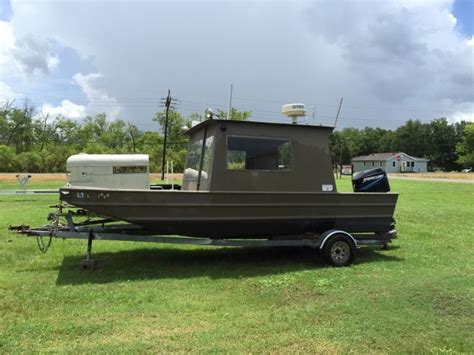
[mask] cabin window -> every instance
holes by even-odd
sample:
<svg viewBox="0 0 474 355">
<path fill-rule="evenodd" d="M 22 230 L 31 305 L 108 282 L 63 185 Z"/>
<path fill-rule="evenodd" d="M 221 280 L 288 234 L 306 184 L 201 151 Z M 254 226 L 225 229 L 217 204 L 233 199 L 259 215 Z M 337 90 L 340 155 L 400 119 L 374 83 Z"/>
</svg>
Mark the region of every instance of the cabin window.
<svg viewBox="0 0 474 355">
<path fill-rule="evenodd" d="M 136 174 L 141 173 L 139 174 L 147 173 L 147 166 L 113 166 L 113 174 Z"/>
<path fill-rule="evenodd" d="M 291 169 L 291 153 L 290 140 L 283 138 L 241 137 L 243 136 L 229 136 L 227 140 L 227 169 L 232 170 L 259 170 L 282 171 L 287 171 Z"/>
<path fill-rule="evenodd" d="M 197 190 L 197 183 L 201 158 L 202 150 L 203 138 L 196 140 L 189 145 L 183 178 L 183 188 L 190 190 Z"/>
<path fill-rule="evenodd" d="M 394 167 L 396 166 L 396 162 L 394 160 L 392 163 L 393 168 Z"/>
<path fill-rule="evenodd" d="M 201 173 L 201 183 L 209 178 L 210 172 L 212 155 L 214 139 L 214 136 L 210 136 L 206 138 L 204 154 Z"/>
<path fill-rule="evenodd" d="M 210 171 L 214 139 L 213 135 L 206 137 L 202 166 L 200 181 L 199 180 L 199 170 L 201 167 L 201 156 L 203 152 L 203 138 L 196 140 L 189 145 L 183 179 L 183 189 L 188 190 L 198 190 L 198 182 L 201 184 L 206 183 L 210 176 Z"/>
</svg>

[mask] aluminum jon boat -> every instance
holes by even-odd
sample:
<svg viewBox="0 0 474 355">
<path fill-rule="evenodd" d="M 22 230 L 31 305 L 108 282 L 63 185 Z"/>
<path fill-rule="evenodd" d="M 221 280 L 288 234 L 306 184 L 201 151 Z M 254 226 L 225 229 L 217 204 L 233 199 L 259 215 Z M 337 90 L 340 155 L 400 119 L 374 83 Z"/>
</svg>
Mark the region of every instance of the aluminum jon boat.
<svg viewBox="0 0 474 355">
<path fill-rule="evenodd" d="M 59 191 L 61 202 L 56 213 L 50 215 L 51 224 L 34 230 L 24 225 L 10 227 L 20 233 L 38 237 L 40 249 L 47 249 L 52 237 L 88 239 L 88 252 L 82 266 L 89 268 L 93 265 L 91 250 L 93 240 L 120 240 L 229 246 L 308 246 L 323 252 L 328 262 L 336 266 L 349 265 L 354 259 L 356 249 L 363 245 L 387 245 L 396 235 L 393 217 L 398 195 L 390 192 L 387 176 L 381 168 L 355 174 L 352 179 L 354 192 L 337 192 L 329 148 L 329 137 L 333 127 L 210 119 L 198 124 L 188 130 L 189 144 L 182 186 L 176 189 L 174 184 L 149 185 L 148 155 L 78 155 L 68 158 L 69 183 Z M 85 221 L 75 222 L 76 216 L 86 217 Z M 43 237 L 50 237 L 49 242 L 44 246 Z M 64 212 L 65 207 L 76 209 Z"/>
<path fill-rule="evenodd" d="M 207 120 L 190 129 L 187 133 L 190 137 L 187 161 L 181 190 L 159 189 L 132 189 L 74 186 L 60 189 L 60 199 L 70 204 L 104 216 L 141 226 L 155 233 L 164 235 L 173 234 L 188 236 L 219 238 L 263 237 L 285 235 L 296 237 L 305 233 L 320 233 L 329 229 L 341 229 L 350 233 L 383 232 L 389 231 L 394 224 L 393 216 L 398 194 L 386 192 L 363 192 L 343 193 L 337 192 L 332 167 L 328 143 L 331 127 L 239 121 Z M 385 173 L 379 174 L 378 180 L 386 179 Z"/>
</svg>

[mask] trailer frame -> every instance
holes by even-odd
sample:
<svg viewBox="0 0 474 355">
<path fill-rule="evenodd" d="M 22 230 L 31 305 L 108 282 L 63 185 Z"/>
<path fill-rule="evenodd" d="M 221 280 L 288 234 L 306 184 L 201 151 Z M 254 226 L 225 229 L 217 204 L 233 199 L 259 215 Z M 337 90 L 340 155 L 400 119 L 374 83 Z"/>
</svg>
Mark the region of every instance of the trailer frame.
<svg viewBox="0 0 474 355">
<path fill-rule="evenodd" d="M 81 263 L 82 268 L 90 270 L 95 268 L 96 263 L 92 256 L 92 245 L 94 240 L 104 240 L 145 242 L 207 246 L 234 247 L 308 247 L 325 253 L 326 261 L 335 266 L 345 266 L 351 264 L 355 256 L 355 250 L 363 246 L 377 245 L 387 249 L 390 242 L 398 236 L 394 225 L 389 231 L 382 233 L 355 233 L 351 234 L 346 231 L 338 229 L 331 229 L 319 234 L 308 233 L 301 235 L 289 235 L 263 236 L 256 238 L 217 238 L 159 235 L 140 226 L 98 216 L 94 219 L 89 218 L 81 222 L 75 222 L 73 218 L 79 216 L 89 216 L 89 211 L 81 209 L 69 210 L 63 213 L 64 205 L 50 206 L 58 209 L 56 213 L 51 213 L 48 217 L 51 223 L 42 227 L 32 228 L 26 225 L 9 226 L 9 230 L 30 237 L 36 237 L 41 251 L 46 252 L 50 246 L 53 238 L 65 239 L 80 239 L 87 240 L 87 248 L 86 257 Z M 335 237 L 346 243 L 352 254 L 348 263 L 339 264 L 335 262 L 331 256 L 331 251 L 326 248 Z M 65 223 L 61 223 L 61 219 L 65 219 Z M 46 243 L 43 238 L 49 238 Z"/>
</svg>

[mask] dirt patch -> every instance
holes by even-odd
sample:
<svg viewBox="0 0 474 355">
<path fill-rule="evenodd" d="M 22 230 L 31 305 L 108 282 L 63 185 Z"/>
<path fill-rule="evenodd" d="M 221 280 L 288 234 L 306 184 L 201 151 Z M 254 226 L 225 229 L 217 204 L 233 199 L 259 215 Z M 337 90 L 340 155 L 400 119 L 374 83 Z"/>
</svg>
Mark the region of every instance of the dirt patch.
<svg viewBox="0 0 474 355">
<path fill-rule="evenodd" d="M 32 176 L 32 180 L 30 181 L 39 182 L 66 182 L 66 174 L 64 173 L 59 173 L 43 174 L 37 173 L 35 174 L 31 174 Z M 17 180 L 16 175 L 20 174 L 21 175 L 25 175 L 25 173 L 0 173 L 0 182 L 17 182 Z"/>
<path fill-rule="evenodd" d="M 183 179 L 183 174 L 181 173 L 177 173 L 175 174 L 169 174 L 169 180 L 173 180 L 176 182 Z M 155 181 L 160 181 L 161 179 L 161 173 L 151 173 L 150 176 L 150 181 L 154 182 Z"/>
<path fill-rule="evenodd" d="M 393 173 L 389 174 L 389 176 L 409 178 L 414 178 L 412 179 L 420 178 L 449 179 L 470 180 L 474 180 L 474 173 L 447 172 L 448 173 Z"/>
</svg>

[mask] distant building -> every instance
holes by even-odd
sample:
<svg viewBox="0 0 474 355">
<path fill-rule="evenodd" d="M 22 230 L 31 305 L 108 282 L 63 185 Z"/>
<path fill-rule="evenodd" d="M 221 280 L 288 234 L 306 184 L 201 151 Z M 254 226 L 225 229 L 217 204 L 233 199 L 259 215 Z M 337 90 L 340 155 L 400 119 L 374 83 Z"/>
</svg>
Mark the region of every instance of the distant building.
<svg viewBox="0 0 474 355">
<path fill-rule="evenodd" d="M 365 156 L 360 156 L 352 159 L 353 171 L 356 172 L 379 167 L 384 169 L 388 173 L 413 172 L 427 172 L 427 164 L 429 160 L 427 159 L 409 156 L 409 155 L 402 152 L 397 153 L 376 153 Z"/>
</svg>

